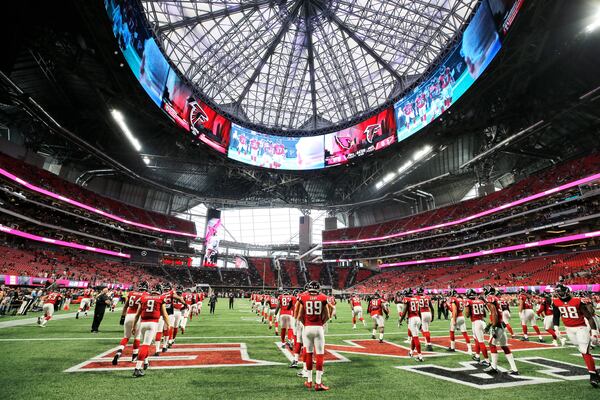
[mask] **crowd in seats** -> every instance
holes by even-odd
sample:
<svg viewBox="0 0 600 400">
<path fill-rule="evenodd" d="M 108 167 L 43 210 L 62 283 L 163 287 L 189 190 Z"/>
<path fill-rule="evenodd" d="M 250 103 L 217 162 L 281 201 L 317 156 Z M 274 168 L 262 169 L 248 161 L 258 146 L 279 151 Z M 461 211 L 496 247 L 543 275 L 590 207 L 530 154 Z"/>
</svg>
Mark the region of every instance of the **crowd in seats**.
<svg viewBox="0 0 600 400">
<path fill-rule="evenodd" d="M 193 222 L 132 206 L 98 194 L 61 178 L 47 171 L 40 169 L 4 154 L 0 153 L 0 167 L 34 185 L 94 207 L 126 219 L 166 229 L 175 230 L 195 234 L 195 226 Z M 4 178 L 8 182 L 13 182 Z"/>
<path fill-rule="evenodd" d="M 469 200 L 456 204 L 379 224 L 327 231 L 323 231 L 323 241 L 361 239 L 391 234 L 424 227 L 454 220 L 492 208 L 499 206 L 505 203 L 525 197 L 598 172 L 600 168 L 600 153 L 594 154 L 562 164 L 527 177 L 504 189 L 483 197 Z"/>
<path fill-rule="evenodd" d="M 282 269 L 285 270 L 290 280 L 290 287 L 300 287 L 300 282 L 298 276 L 298 262 L 291 260 L 282 260 L 280 261 Z"/>
<path fill-rule="evenodd" d="M 558 254 L 529 258 L 506 260 L 491 260 L 470 264 L 443 264 L 424 266 L 415 266 L 385 271 L 370 278 L 354 286 L 353 290 L 364 293 L 371 293 L 376 290 L 393 291 L 407 287 L 421 287 L 435 289 L 479 287 L 489 284 L 495 286 L 527 286 L 552 285 L 558 282 L 569 284 L 584 284 L 599 283 L 600 261 L 600 250 Z"/>
<path fill-rule="evenodd" d="M 350 272 L 350 268 L 333 268 L 336 270 L 337 280 L 336 279 L 337 285 L 337 289 L 344 289 L 346 286 L 348 280 L 348 276 Z"/>
</svg>

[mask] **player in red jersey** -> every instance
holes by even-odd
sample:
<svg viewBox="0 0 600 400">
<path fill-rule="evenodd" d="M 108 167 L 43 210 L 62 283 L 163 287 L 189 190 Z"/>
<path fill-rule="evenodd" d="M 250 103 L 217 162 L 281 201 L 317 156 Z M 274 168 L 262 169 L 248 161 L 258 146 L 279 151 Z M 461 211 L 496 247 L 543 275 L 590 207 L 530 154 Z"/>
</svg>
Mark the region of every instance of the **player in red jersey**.
<svg viewBox="0 0 600 400">
<path fill-rule="evenodd" d="M 498 366 L 497 368 L 498 356 L 497 347 L 500 346 L 505 354 L 511 368 L 508 374 L 515 375 L 519 375 L 513 355 L 508 346 L 508 339 L 506 335 L 501 317 L 501 312 L 500 301 L 496 295 L 497 293 L 495 288 L 491 287 L 485 287 L 484 289 L 486 306 L 489 313 L 490 321 L 489 327 L 490 331 L 490 337 L 489 341 L 491 356 L 491 362 L 489 367 L 483 370 L 486 372 L 493 373 L 498 373 Z"/>
<path fill-rule="evenodd" d="M 170 337 L 168 341 L 168 347 L 170 348 L 174 343 L 179 330 L 179 328 L 183 319 L 183 312 L 187 307 L 185 300 L 182 296 L 184 290 L 182 286 L 178 286 L 176 292 L 179 298 L 173 298 L 172 307 L 173 305 L 173 313 L 169 316 L 172 329 L 170 333 Z"/>
<path fill-rule="evenodd" d="M 185 330 L 187 326 L 187 323 L 191 316 L 193 312 L 193 308 L 196 300 L 196 293 L 194 293 L 194 288 L 190 291 L 184 292 L 182 296 L 186 305 L 183 311 L 182 321 L 180 325 L 181 333 L 185 335 Z"/>
<path fill-rule="evenodd" d="M 145 376 L 143 370 L 147 369 L 149 365 L 148 358 L 149 352 L 149 348 L 159 329 L 159 320 L 162 319 L 167 328 L 170 329 L 169 318 L 165 305 L 165 300 L 170 294 L 160 294 L 161 288 L 158 284 L 149 295 L 145 295 L 140 299 L 138 309 L 136 313 L 132 329 L 134 332 L 139 328 L 142 339 L 142 342 L 133 375 L 135 377 Z"/>
<path fill-rule="evenodd" d="M 352 317 L 353 329 L 356 329 L 356 321 L 357 319 L 363 323 L 363 326 L 366 326 L 366 322 L 364 321 L 362 303 L 360 298 L 356 292 L 350 297 L 349 301 L 352 312 Z"/>
<path fill-rule="evenodd" d="M 285 291 L 278 297 L 278 307 L 275 314 L 279 316 L 279 321 L 281 329 L 281 333 L 280 335 L 282 347 L 283 348 L 287 345 L 293 351 L 292 341 L 294 336 L 294 324 L 295 324 L 293 315 L 297 299 L 286 291 Z"/>
<path fill-rule="evenodd" d="M 322 384 L 324 358 L 325 338 L 323 325 L 330 319 L 330 308 L 327 302 L 327 296 L 320 292 L 320 283 L 313 281 L 308 283 L 307 288 L 307 293 L 300 294 L 299 303 L 299 310 L 298 315 L 304 322 L 303 342 L 306 348 L 306 358 L 305 362 L 308 372 L 306 379 L 305 386 L 310 389 L 313 387 L 312 371 L 313 367 L 313 352 L 316 356 L 316 374 L 314 387 L 315 391 L 322 391 L 329 390 L 329 387 Z"/>
<path fill-rule="evenodd" d="M 543 318 L 544 329 L 552 336 L 552 344 L 556 347 L 558 347 L 558 341 L 560 333 L 558 327 L 559 326 L 554 327 L 554 319 L 553 302 L 552 297 L 550 293 L 545 293 L 539 302 L 537 306 L 536 314 Z M 561 337 L 560 339 L 563 344 L 567 340 Z"/>
<path fill-rule="evenodd" d="M 155 343 L 156 351 L 154 355 L 159 356 L 159 351 L 166 352 L 170 346 L 170 341 L 173 335 L 174 311 L 173 302 L 176 300 L 184 304 L 184 300 L 171 288 L 171 283 L 166 283 L 162 285 L 163 295 L 163 301 L 166 310 L 169 317 L 169 321 L 164 321 L 161 317 L 158 322 L 158 330 L 156 334 Z"/>
<path fill-rule="evenodd" d="M 385 314 L 385 319 L 389 318 L 389 310 L 387 302 L 383 299 L 378 291 L 376 291 L 373 298 L 369 302 L 367 311 L 370 315 L 373 320 L 372 339 L 375 339 L 377 331 L 379 331 L 379 342 L 383 344 L 384 328 L 384 324 L 385 324 L 383 315 Z"/>
<path fill-rule="evenodd" d="M 502 315 L 502 320 L 505 325 L 506 328 L 511 336 L 513 338 L 514 334 L 512 327 L 510 323 L 511 318 L 509 300 L 505 297 L 500 297 L 500 303 Z M 501 294 L 501 292 L 498 293 Z"/>
<path fill-rule="evenodd" d="M 431 343 L 431 335 L 429 329 L 430 323 L 434 320 L 432 309 L 433 311 L 433 304 L 430 297 L 424 293 L 424 288 L 417 288 L 417 295 L 419 299 L 420 310 L 421 314 L 421 330 L 426 340 L 427 347 L 426 348 L 427 351 L 433 351 Z"/>
<path fill-rule="evenodd" d="M 527 325 L 530 325 L 538 335 L 539 342 L 544 342 L 543 338 L 539 329 L 535 321 L 535 314 L 533 310 L 533 305 L 529 295 L 524 289 L 520 289 L 518 297 L 519 310 L 519 314 L 523 333 L 522 341 L 529 341 Z"/>
<path fill-rule="evenodd" d="M 62 293 L 58 292 L 51 292 L 42 297 L 43 304 L 42 309 L 44 313 L 44 317 L 38 317 L 37 322 L 40 327 L 45 328 L 49 320 L 52 319 L 55 309 L 57 305 L 63 298 Z"/>
<path fill-rule="evenodd" d="M 199 317 L 201 313 L 204 299 L 205 299 L 205 294 L 203 290 L 201 288 L 196 294 L 196 300 L 195 304 L 196 304 L 195 310 L 196 308 L 196 313 L 194 314 Z"/>
<path fill-rule="evenodd" d="M 423 359 L 421 352 L 421 346 L 419 338 L 419 332 L 421 327 L 420 300 L 418 296 L 413 296 L 412 289 L 405 289 L 404 310 L 400 320 L 400 325 L 406 316 L 408 319 L 408 327 L 411 334 L 411 348 L 409 355 L 412 357 L 416 355 L 416 360 L 422 363 Z"/>
<path fill-rule="evenodd" d="M 296 299 L 294 311 L 293 315 L 296 323 L 294 331 L 295 335 L 294 352 L 294 359 L 290 365 L 290 368 L 298 368 L 302 362 L 302 370 L 298 372 L 298 376 L 305 377 L 309 374 L 307 368 L 305 361 L 305 349 L 303 346 L 303 339 L 304 323 L 303 316 L 300 315 L 300 303 L 299 303 L 301 296 L 307 293 L 307 288 L 308 284 L 305 284 L 304 291 L 300 293 L 296 293 Z"/>
<path fill-rule="evenodd" d="M 464 312 L 466 318 L 471 318 L 473 338 L 475 343 L 475 354 L 472 355 L 473 360 L 478 362 L 485 366 L 489 366 L 487 347 L 486 348 L 484 334 L 486 326 L 484 319 L 486 315 L 486 307 L 485 303 L 477 294 L 473 289 L 468 289 L 466 293 L 467 300 Z M 482 354 L 484 360 L 481 360 L 480 353 Z"/>
<path fill-rule="evenodd" d="M 590 382 L 592 386 L 596 388 L 600 387 L 600 373 L 596 370 L 594 359 L 590 352 L 591 338 L 591 330 L 598 330 L 593 315 L 581 298 L 572 296 L 570 288 L 562 284 L 557 284 L 554 292 L 556 296 L 553 301 L 554 325 L 558 325 L 561 318 L 566 328 L 567 334 L 571 343 L 577 347 L 582 355 L 590 376 Z"/>
<path fill-rule="evenodd" d="M 337 319 L 336 307 L 337 301 L 334 295 L 332 294 L 328 296 L 328 303 L 330 306 L 331 313 L 330 318 L 333 319 Z"/>
<path fill-rule="evenodd" d="M 276 316 L 276 311 L 279 305 L 279 301 L 276 293 L 268 295 L 266 299 L 267 315 L 268 315 L 269 329 L 272 329 L 275 325 L 275 335 L 278 336 L 278 329 L 279 325 Z"/>
<path fill-rule="evenodd" d="M 448 299 L 447 302 L 448 307 L 451 312 L 450 332 L 450 346 L 447 350 L 451 352 L 455 352 L 455 330 L 458 328 L 461 332 L 464 339 L 467 345 L 467 350 L 470 356 L 472 353 L 472 349 L 469 336 L 467 332 L 466 323 L 463 313 L 465 305 L 465 300 L 454 290 L 452 290 Z"/>
<path fill-rule="evenodd" d="M 132 363 L 137 358 L 141 337 L 139 329 L 135 333 L 132 329 L 133 325 L 140 301 L 143 296 L 148 294 L 147 292 L 148 286 L 146 282 L 140 282 L 136 291 L 130 291 L 128 294 L 125 305 L 123 308 L 120 321 L 120 325 L 124 325 L 124 335 L 120 342 L 118 349 L 113 359 L 112 364 L 117 365 L 120 357 L 131 336 L 134 336 L 132 359 Z"/>
<path fill-rule="evenodd" d="M 82 294 L 82 298 L 80 302 L 79 308 L 76 314 L 75 318 L 77 319 L 79 318 L 79 314 L 83 311 L 85 316 L 89 315 L 88 314 L 88 310 L 89 310 L 91 306 L 91 303 L 94 292 L 95 291 L 91 288 L 88 288 L 84 289 Z"/>
</svg>

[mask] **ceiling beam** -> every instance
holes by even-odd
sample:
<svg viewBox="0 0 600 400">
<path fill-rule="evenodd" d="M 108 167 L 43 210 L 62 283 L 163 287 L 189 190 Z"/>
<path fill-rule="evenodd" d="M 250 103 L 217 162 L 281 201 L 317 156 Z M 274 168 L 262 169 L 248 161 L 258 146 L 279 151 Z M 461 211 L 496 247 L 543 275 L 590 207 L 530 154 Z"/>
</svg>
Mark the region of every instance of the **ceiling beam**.
<svg viewBox="0 0 600 400">
<path fill-rule="evenodd" d="M 306 33 L 306 38 L 305 43 L 307 47 L 308 55 L 309 74 L 310 78 L 311 96 L 312 110 L 313 112 L 312 125 L 314 129 L 316 127 L 317 113 L 317 107 L 316 90 L 315 77 L 314 54 L 313 37 L 312 39 L 313 29 L 313 25 L 310 14 L 311 2 L 305 2 L 304 7 L 304 17 Z"/>
</svg>

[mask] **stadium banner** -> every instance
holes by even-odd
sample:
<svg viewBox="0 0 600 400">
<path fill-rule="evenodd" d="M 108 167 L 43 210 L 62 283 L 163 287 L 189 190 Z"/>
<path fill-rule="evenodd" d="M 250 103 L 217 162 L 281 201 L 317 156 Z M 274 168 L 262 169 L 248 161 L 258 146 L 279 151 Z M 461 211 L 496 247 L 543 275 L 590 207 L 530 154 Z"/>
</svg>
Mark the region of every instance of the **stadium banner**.
<svg viewBox="0 0 600 400">
<path fill-rule="evenodd" d="M 307 170 L 323 168 L 324 164 L 323 136 L 303 137 L 287 137 L 263 134 L 232 123 L 231 140 L 228 152 L 228 157 L 241 162 L 255 166 L 274 169 L 293 170 Z"/>
<path fill-rule="evenodd" d="M 506 33 L 523 1 L 517 1 L 483 0 L 480 5 L 472 20 L 466 28 L 461 39 L 435 73 L 405 96 L 394 105 L 397 123 L 397 138 L 399 142 L 408 138 L 426 126 L 442 114 L 468 90 L 492 61 L 501 48 L 501 35 Z"/>
<path fill-rule="evenodd" d="M 541 286 L 506 286 L 496 287 L 496 289 L 506 293 L 517 293 L 521 289 L 528 290 L 539 293 L 546 292 L 553 292 L 553 285 L 543 285 Z M 574 285 L 566 284 L 573 292 L 584 291 L 588 291 L 596 293 L 600 292 L 600 284 L 572 284 Z M 448 292 L 453 289 L 426 289 L 425 292 L 432 294 L 443 294 Z M 464 294 L 470 288 L 456 288 L 455 290 L 459 293 Z M 483 288 L 472 288 L 478 293 L 483 293 Z"/>
<path fill-rule="evenodd" d="M 217 267 L 217 260 L 219 252 L 219 245 L 223 235 L 223 227 L 221 217 L 221 211 L 216 209 L 208 209 L 206 217 L 205 246 L 205 252 L 203 262 L 204 267 Z"/>
<path fill-rule="evenodd" d="M 331 166 L 347 163 L 356 157 L 359 157 L 390 146 L 396 142 L 396 122 L 394 116 L 394 112 L 391 108 L 385 110 L 374 116 L 358 124 L 344 130 L 324 135 L 325 166 Z"/>
<path fill-rule="evenodd" d="M 6 275 L 0 275 L 0 282 L 3 282 L 4 285 L 13 286 L 46 286 L 47 283 L 55 283 L 58 287 L 71 288 L 85 288 L 89 286 L 89 281 L 76 281 L 64 279 L 56 279 L 26 276 Z"/>
</svg>

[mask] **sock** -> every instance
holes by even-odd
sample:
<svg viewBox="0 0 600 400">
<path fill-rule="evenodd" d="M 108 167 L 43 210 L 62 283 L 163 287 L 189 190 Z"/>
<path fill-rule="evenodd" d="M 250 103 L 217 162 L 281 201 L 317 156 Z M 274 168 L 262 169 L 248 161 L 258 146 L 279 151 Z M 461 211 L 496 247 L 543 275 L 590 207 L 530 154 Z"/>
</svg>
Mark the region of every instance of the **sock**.
<svg viewBox="0 0 600 400">
<path fill-rule="evenodd" d="M 478 340 L 474 337 L 474 351 L 477 356 L 479 356 L 480 352 L 480 345 Z"/>
<path fill-rule="evenodd" d="M 313 353 L 306 353 L 305 357 L 305 365 L 308 372 L 307 382 L 312 382 L 312 377 L 313 361 L 312 359 Z"/>
<path fill-rule="evenodd" d="M 594 359 L 591 354 L 587 353 L 588 354 L 582 354 L 584 360 L 590 374 L 595 374 L 596 372 Z"/>
<path fill-rule="evenodd" d="M 412 333 L 409 328 L 407 331 L 408 338 L 412 338 Z"/>
<path fill-rule="evenodd" d="M 554 327 L 553 331 L 554 330 L 556 335 L 559 340 L 561 337 L 559 326 L 554 326 Z"/>
<path fill-rule="evenodd" d="M 379 335 L 379 339 L 382 340 L 383 340 L 384 335 L 383 332 L 380 332 Z"/>
<path fill-rule="evenodd" d="M 468 346 L 470 344 L 470 340 L 469 336 L 467 332 L 462 332 L 463 337 L 465 340 Z"/>
<path fill-rule="evenodd" d="M 522 325 L 522 329 L 524 337 L 527 337 L 527 331 L 528 333 L 527 327 L 526 325 Z"/>
<path fill-rule="evenodd" d="M 503 347 L 507 361 L 508 361 L 512 371 L 517 371 L 516 362 L 515 364 L 514 355 L 509 351 L 511 350 L 507 347 Z"/>
<path fill-rule="evenodd" d="M 376 334 L 376 329 L 373 329 L 372 331 L 372 335 L 375 336 Z"/>
<path fill-rule="evenodd" d="M 159 332 L 156 334 L 155 341 L 156 352 L 159 352 L 161 343 L 162 336 L 162 332 Z"/>
<path fill-rule="evenodd" d="M 323 370 L 324 359 L 324 355 L 322 354 L 316 354 L 316 384 L 321 384 L 322 380 Z"/>
<path fill-rule="evenodd" d="M 133 353 L 134 355 L 138 354 L 140 344 L 140 340 L 138 339 L 134 339 L 133 348 Z"/>
<path fill-rule="evenodd" d="M 287 331 L 287 328 L 282 328 L 280 334 L 281 343 L 285 343 L 285 339 Z"/>
<path fill-rule="evenodd" d="M 557 336 L 554 330 L 555 329 L 547 329 L 547 332 L 550 333 L 553 339 L 553 340 L 557 340 Z"/>
<path fill-rule="evenodd" d="M 487 349 L 485 345 L 485 343 L 480 343 L 480 347 L 481 353 L 484 359 L 487 360 L 488 358 L 488 354 Z"/>
<path fill-rule="evenodd" d="M 427 345 L 430 345 L 431 343 L 431 338 L 430 331 L 429 333 L 428 331 L 423 333 L 426 340 Z"/>
<path fill-rule="evenodd" d="M 413 336 L 412 340 L 415 348 L 418 354 L 421 354 L 421 347 L 420 342 L 418 336 Z"/>
<path fill-rule="evenodd" d="M 455 349 L 455 335 L 454 331 L 450 331 L 450 347 L 451 349 Z"/>
<path fill-rule="evenodd" d="M 533 328 L 537 335 L 541 338 L 541 333 L 539 327 L 537 325 L 533 325 Z"/>
<path fill-rule="evenodd" d="M 287 330 L 287 336 L 288 340 L 292 341 L 294 337 L 294 333 L 293 328 L 292 330 L 291 328 Z"/>
<path fill-rule="evenodd" d="M 172 339 L 174 341 L 177 335 L 179 329 L 178 328 L 174 328 L 173 330 L 173 334 Z"/>
<path fill-rule="evenodd" d="M 138 361 L 136 363 L 135 369 L 142 369 L 143 367 L 143 361 L 139 361 L 139 358 Z"/>
<path fill-rule="evenodd" d="M 140 348 L 138 359 L 138 362 L 142 362 L 147 358 L 149 350 L 149 345 L 142 345 Z"/>
<path fill-rule="evenodd" d="M 509 332 L 512 335 L 510 336 L 514 336 L 514 333 L 512 328 L 510 324 L 506 324 L 506 327 Z"/>
<path fill-rule="evenodd" d="M 495 369 L 497 369 L 498 355 L 496 346 L 490 346 L 491 356 L 491 366 Z"/>
</svg>

